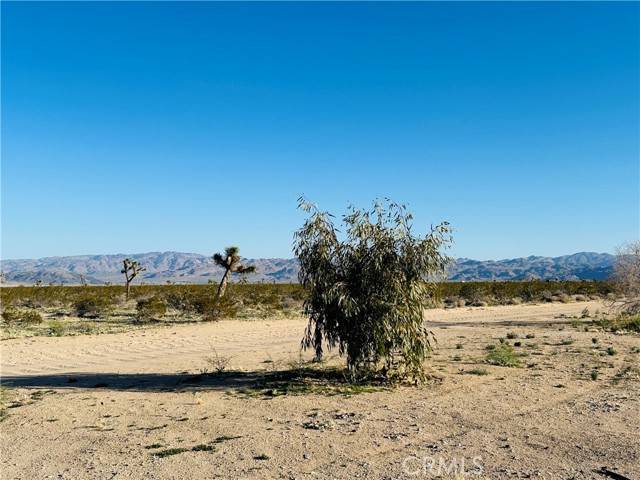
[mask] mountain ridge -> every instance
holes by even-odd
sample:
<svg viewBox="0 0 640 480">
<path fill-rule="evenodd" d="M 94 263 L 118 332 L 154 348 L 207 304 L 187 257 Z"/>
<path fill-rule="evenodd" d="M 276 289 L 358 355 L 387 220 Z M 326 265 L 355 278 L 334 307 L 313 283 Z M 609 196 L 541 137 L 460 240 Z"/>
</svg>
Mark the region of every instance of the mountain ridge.
<svg viewBox="0 0 640 480">
<path fill-rule="evenodd" d="M 148 269 L 139 276 L 138 281 L 150 284 L 158 284 L 170 282 L 181 283 L 206 283 L 220 280 L 223 270 L 214 264 L 210 256 L 193 253 L 168 251 L 131 254 L 97 254 L 44 257 L 37 259 L 12 259 L 0 261 L 5 284 L 30 284 L 40 280 L 44 284 L 54 283 L 78 284 L 84 281 L 89 284 L 122 283 L 121 261 L 127 257 L 138 261 Z M 455 259 L 448 271 L 448 279 L 452 281 L 520 280 L 528 279 L 599 280 L 608 278 L 613 270 L 614 256 L 607 253 L 580 252 L 556 257 L 531 256 L 497 260 L 477 260 L 466 258 Z M 278 258 L 243 259 L 246 264 L 256 266 L 257 272 L 246 277 L 249 282 L 270 282 L 284 283 L 297 282 L 298 265 L 296 259 Z"/>
</svg>

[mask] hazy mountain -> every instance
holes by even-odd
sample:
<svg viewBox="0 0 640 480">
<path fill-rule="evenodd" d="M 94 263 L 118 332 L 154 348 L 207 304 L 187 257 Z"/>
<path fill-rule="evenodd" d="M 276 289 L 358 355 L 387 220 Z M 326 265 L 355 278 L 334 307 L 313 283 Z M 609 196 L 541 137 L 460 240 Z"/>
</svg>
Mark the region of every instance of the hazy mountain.
<svg viewBox="0 0 640 480">
<path fill-rule="evenodd" d="M 122 283 L 122 261 L 126 256 L 138 261 L 147 268 L 135 282 L 159 284 L 169 281 L 180 283 L 206 283 L 210 280 L 215 281 L 221 278 L 222 270 L 214 264 L 210 257 L 198 254 L 174 252 L 153 252 L 140 254 L 91 255 L 17 260 L 2 260 L 0 264 L 7 283 L 20 284 L 33 284 L 39 279 L 45 284 L 52 283 L 79 284 L 82 278 L 89 284 Z M 514 280 L 534 278 L 547 279 L 605 279 L 611 274 L 614 256 L 607 254 L 583 252 L 576 254 L 552 258 L 531 256 L 530 257 L 492 261 L 481 261 L 463 258 L 457 259 L 450 269 L 449 278 L 455 281 L 490 280 Z M 249 282 L 297 282 L 298 265 L 295 259 L 276 259 L 245 259 L 244 263 L 257 266 L 257 273 L 246 276 Z"/>
<path fill-rule="evenodd" d="M 449 279 L 459 281 L 486 280 L 521 280 L 535 278 L 539 279 L 588 280 L 594 279 L 599 280 L 608 278 L 612 272 L 614 259 L 613 255 L 604 253 L 583 252 L 559 257 L 547 257 L 531 256 L 524 258 L 520 258 L 491 261 L 479 261 L 465 258 L 457 259 L 450 269 L 449 274 Z"/>
</svg>

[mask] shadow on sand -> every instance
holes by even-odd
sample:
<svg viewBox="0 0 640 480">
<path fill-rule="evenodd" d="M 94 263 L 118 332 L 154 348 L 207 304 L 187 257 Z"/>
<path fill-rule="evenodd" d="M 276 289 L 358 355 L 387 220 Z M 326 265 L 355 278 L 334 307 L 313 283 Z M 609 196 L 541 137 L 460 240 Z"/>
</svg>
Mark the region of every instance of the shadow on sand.
<svg viewBox="0 0 640 480">
<path fill-rule="evenodd" d="M 154 392 L 175 392 L 205 390 L 235 392 L 251 396 L 274 397 L 272 396 L 311 393 L 334 394 L 349 394 L 380 390 L 385 387 L 380 381 L 352 382 L 347 380 L 343 368 L 314 368 L 306 367 L 283 370 L 235 371 L 196 374 L 182 373 L 171 374 L 151 373 L 128 374 L 112 373 L 72 373 L 19 376 L 6 376 L 2 378 L 2 386 L 13 388 L 88 389 L 101 389 L 119 391 Z"/>
<path fill-rule="evenodd" d="M 33 388 L 79 389 L 90 388 L 152 392 L 174 391 L 200 389 L 221 390 L 249 387 L 259 382 L 265 372 L 238 372 L 234 371 L 217 374 L 197 374 L 179 373 L 175 374 L 145 373 L 124 374 L 116 373 L 73 373 L 17 376 L 3 376 L 2 381 L 2 387 Z"/>
</svg>

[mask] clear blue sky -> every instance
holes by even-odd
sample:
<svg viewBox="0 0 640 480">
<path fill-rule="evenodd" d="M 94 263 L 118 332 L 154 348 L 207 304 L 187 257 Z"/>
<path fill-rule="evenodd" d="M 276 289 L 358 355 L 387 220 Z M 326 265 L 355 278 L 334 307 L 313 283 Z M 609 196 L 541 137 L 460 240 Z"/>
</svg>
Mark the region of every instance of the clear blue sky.
<svg viewBox="0 0 640 480">
<path fill-rule="evenodd" d="M 291 257 L 292 233 L 303 220 L 295 201 L 301 194 L 335 213 L 343 213 L 348 202 L 363 207 L 376 197 L 388 196 L 411 205 L 420 231 L 441 220 L 449 220 L 456 230 L 453 254 L 481 259 L 613 250 L 616 245 L 639 236 L 639 116 L 640 8 L 638 3 L 513 3 L 509 4 L 365 3 L 16 3 L 2 2 L 2 258 L 170 250 L 210 253 L 236 243 L 245 257 Z"/>
</svg>

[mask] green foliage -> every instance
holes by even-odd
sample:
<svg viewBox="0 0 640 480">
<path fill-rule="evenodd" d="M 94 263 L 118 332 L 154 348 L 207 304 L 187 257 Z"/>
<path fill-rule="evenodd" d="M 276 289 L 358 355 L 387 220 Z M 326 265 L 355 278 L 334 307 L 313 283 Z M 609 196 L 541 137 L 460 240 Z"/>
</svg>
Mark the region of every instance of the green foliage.
<svg viewBox="0 0 640 480">
<path fill-rule="evenodd" d="M 559 301 L 569 301 L 569 296 L 580 295 L 585 299 L 590 296 L 601 297 L 603 298 L 614 291 L 614 285 L 609 282 L 601 281 L 553 281 L 533 280 L 531 281 L 496 281 L 474 282 L 446 282 L 438 285 L 438 293 L 441 298 L 448 299 L 451 304 L 454 299 L 461 299 L 471 305 L 485 302 L 498 305 L 509 304 L 516 304 L 522 301 L 529 302 L 553 301 L 554 297 Z M 551 294 L 557 292 L 558 295 Z"/>
<path fill-rule="evenodd" d="M 486 361 L 491 364 L 500 366 L 513 367 L 517 367 L 521 365 L 520 359 L 511 346 L 505 343 L 506 344 L 499 344 L 493 349 L 488 352 L 486 356 Z"/>
<path fill-rule="evenodd" d="M 76 315 L 82 318 L 98 318 L 104 315 L 110 311 L 112 306 L 111 301 L 107 298 L 103 296 L 90 294 L 86 294 L 76 300 L 73 305 Z"/>
<path fill-rule="evenodd" d="M 53 336 L 63 336 L 65 332 L 65 327 L 63 323 L 59 321 L 55 320 L 54 321 L 50 321 L 48 325 L 49 327 L 49 334 Z"/>
<path fill-rule="evenodd" d="M 10 306 L 4 308 L 2 312 L 2 317 L 3 321 L 7 324 L 37 324 L 42 322 L 43 318 L 41 314 L 34 309 L 21 310 Z"/>
<path fill-rule="evenodd" d="M 154 297 L 139 299 L 137 302 L 137 314 L 139 319 L 143 320 L 160 319 L 166 314 L 167 308 L 163 299 L 158 296 L 152 296 Z"/>
<path fill-rule="evenodd" d="M 30 309 L 22 313 L 20 320 L 21 323 L 30 324 L 35 324 L 40 323 L 44 320 L 41 314 L 35 310 Z"/>
<path fill-rule="evenodd" d="M 19 321 L 20 317 L 19 311 L 15 308 L 10 306 L 9 307 L 5 307 L 2 312 L 2 318 L 5 323 L 9 324 L 16 323 Z"/>
<path fill-rule="evenodd" d="M 640 315 L 631 315 L 623 313 L 612 319 L 604 318 L 597 320 L 595 323 L 606 330 L 613 331 L 621 331 L 640 332 Z"/>
<path fill-rule="evenodd" d="M 450 229 L 446 223 L 437 226 L 425 237 L 415 236 L 412 231 L 411 216 L 401 204 L 376 202 L 371 211 L 352 209 L 342 219 L 345 226 L 345 239 L 340 241 L 332 216 L 301 199 L 299 207 L 311 215 L 296 233 L 294 250 L 300 264 L 299 280 L 309 293 L 304 305 L 304 311 L 310 320 L 302 343 L 304 348 L 315 348 L 317 358 L 322 356 L 324 342 L 331 348 L 338 347 L 340 354 L 346 354 L 348 368 L 353 371 L 374 369 L 381 361 L 385 363 L 384 373 L 387 377 L 395 375 L 423 378 L 423 363 L 431 347 L 432 336 L 423 324 L 423 313 L 436 294 L 435 276 L 443 274 L 448 259 L 439 251 L 450 242 Z"/>
</svg>

